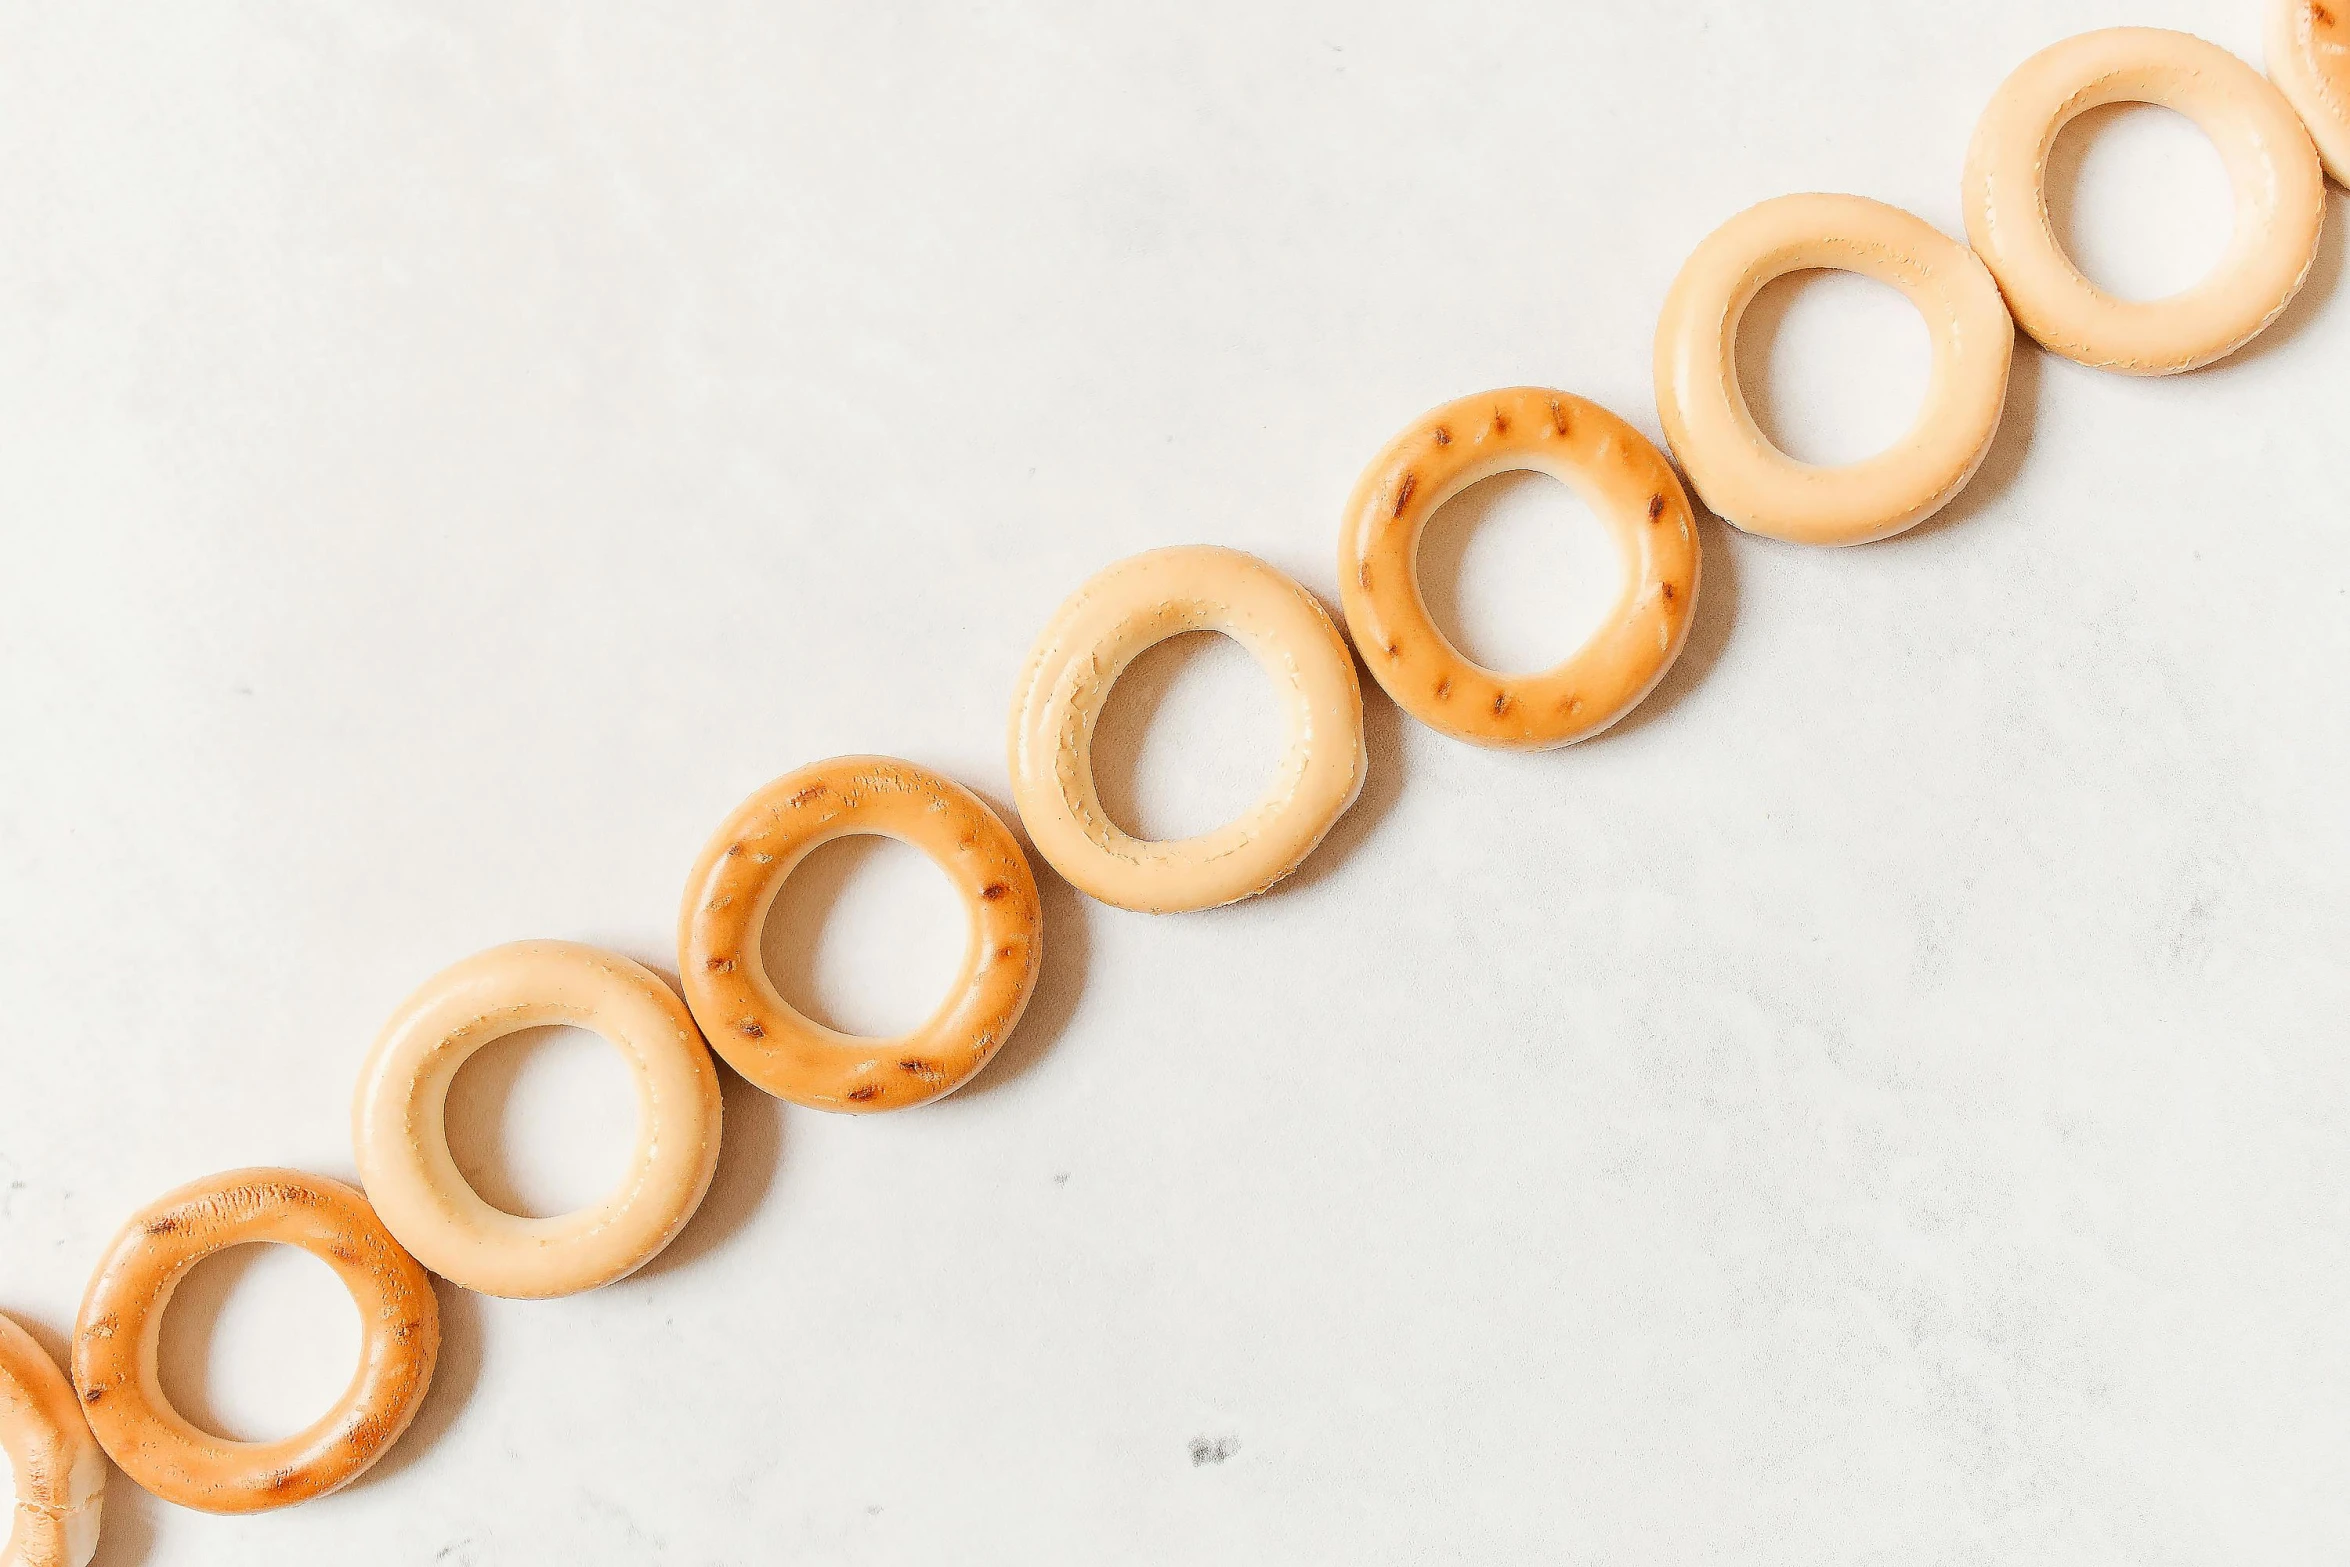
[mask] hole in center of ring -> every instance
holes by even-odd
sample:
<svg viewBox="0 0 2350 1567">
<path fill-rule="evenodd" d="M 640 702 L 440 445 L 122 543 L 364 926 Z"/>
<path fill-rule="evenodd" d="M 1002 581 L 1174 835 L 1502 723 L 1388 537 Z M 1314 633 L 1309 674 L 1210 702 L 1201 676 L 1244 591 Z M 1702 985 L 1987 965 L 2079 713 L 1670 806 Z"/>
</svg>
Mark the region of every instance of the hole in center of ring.
<svg viewBox="0 0 2350 1567">
<path fill-rule="evenodd" d="M 761 930 L 761 961 L 778 995 L 811 1021 L 847 1035 L 890 1039 L 910 1033 L 929 1018 L 958 975 L 970 941 L 970 915 L 948 876 L 919 848 L 886 836 L 859 834 L 826 841 L 801 860 L 778 891 Z"/>
<path fill-rule="evenodd" d="M 1127 665 L 1112 686 L 1092 738 L 1091 757 L 1096 794 L 1111 820 L 1131 836 L 1148 841 L 1178 840 L 1209 833 L 1242 815 L 1263 796 L 1276 776 L 1284 740 L 1283 720 L 1263 670 L 1246 647 L 1220 632 L 1200 629 L 1169 638 L 1144 650 Z"/>
<path fill-rule="evenodd" d="M 450 1084 L 444 1119 L 451 1152 L 460 1173 L 486 1203 L 520 1218 L 549 1218 L 572 1212 L 605 1198 L 627 1174 L 639 1134 L 640 1114 L 633 1080 L 617 1047 L 584 1027 L 546 1026 L 516 1031 L 491 1042 L 466 1061 Z"/>
<path fill-rule="evenodd" d="M 2079 271 L 2110 296 L 2127 301 L 2149 301 L 2180 293 L 2202 280 L 2220 260 L 2233 236 L 2233 191 L 2223 158 L 2192 119 L 2160 105 L 2118 102 L 2084 112 L 2061 129 L 2049 155 L 2045 197 L 2059 244 Z"/>
<path fill-rule="evenodd" d="M 1848 465 L 1874 456 L 1899 442 L 1915 424 L 1923 405 L 1932 367 L 1932 339 L 1923 317 L 1897 288 L 1858 274 L 1829 268 L 1790 273 L 1767 284 L 1749 304 L 1738 326 L 1736 350 L 1740 389 L 1756 425 L 1779 450 L 1797 461 L 1822 466 Z"/>
<path fill-rule="evenodd" d="M 1631 569 L 1615 539 L 1574 489 L 1545 472 L 1510 471 L 1486 478 L 1449 499 L 1429 518 L 1419 541 L 1417 571 L 1423 600 L 1437 628 L 1464 656 L 1488 669 L 1507 674 L 1548 670 L 1572 656 L 1598 631 L 1623 592 Z"/>
<path fill-rule="evenodd" d="M 228 1248 L 200 1260 L 181 1280 L 164 1311 L 157 1346 L 159 1382 L 172 1407 L 199 1429 L 232 1441 L 273 1441 L 295 1434 L 318 1420 L 347 1389 L 359 1360 L 361 1341 L 359 1310 L 341 1280 L 324 1261 L 295 1246 L 250 1242 Z"/>
</svg>

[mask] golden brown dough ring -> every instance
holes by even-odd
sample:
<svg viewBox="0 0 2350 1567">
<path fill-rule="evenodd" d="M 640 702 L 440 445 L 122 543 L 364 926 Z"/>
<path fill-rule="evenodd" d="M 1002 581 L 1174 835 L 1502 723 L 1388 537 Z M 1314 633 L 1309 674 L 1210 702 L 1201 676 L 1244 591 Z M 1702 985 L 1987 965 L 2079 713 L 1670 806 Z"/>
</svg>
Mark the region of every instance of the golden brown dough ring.
<svg viewBox="0 0 2350 1567">
<path fill-rule="evenodd" d="M 1970 147 L 1963 180 L 1966 226 L 1974 247 L 1996 277 L 2018 324 L 2047 349 L 2091 367 L 2147 375 L 2183 372 L 2220 359 L 2251 339 L 2281 312 L 2303 282 L 2316 255 L 2324 204 L 2323 174 L 2307 130 L 2279 92 L 2235 55 L 2185 33 L 2125 26 L 2079 35 L 2039 51 L 2006 79 L 1981 117 Z M 2191 118 L 2220 151 L 2234 190 L 2234 232 L 2227 250 L 2209 275 L 2184 292 L 2149 302 L 2120 301 L 2080 274 L 2057 241 L 2046 198 L 2046 165 L 2057 135 L 2076 115 L 2117 101 L 2159 103 Z"/>
<path fill-rule="evenodd" d="M 2265 49 L 2268 74 L 2303 121 L 2327 172 L 2337 181 L 2350 187 L 2350 0 L 2267 0 L 2270 16 Z"/>
<path fill-rule="evenodd" d="M 115 1239 L 85 1296 L 74 1344 L 74 1381 L 93 1432 L 110 1457 L 134 1482 L 167 1501 L 216 1514 L 266 1511 L 328 1494 L 358 1477 L 387 1451 L 411 1422 L 429 1386 L 440 1342 L 438 1306 L 427 1274 L 385 1230 L 361 1194 L 340 1182 L 285 1169 L 244 1169 L 208 1177 L 174 1190 L 132 1216 Z M 158 1383 L 157 1344 L 163 1317 L 174 1290 L 196 1262 L 231 1246 L 259 1242 L 296 1245 L 335 1270 L 357 1303 L 362 1335 L 361 1361 L 343 1397 L 311 1427 L 277 1442 L 236 1442 L 198 1429 L 173 1408 Z"/>
<path fill-rule="evenodd" d="M 1042 911 L 1034 877 L 1016 839 L 984 802 L 959 784 L 911 763 L 879 756 L 848 756 L 814 764 L 772 782 L 740 805 L 712 837 L 689 878 L 679 927 L 680 966 L 688 1004 L 714 1048 L 744 1077 L 768 1093 L 817 1109 L 875 1113 L 918 1105 L 952 1092 L 980 1070 L 1010 1036 L 1033 990 L 1042 956 Z M 858 833 L 894 837 L 926 852 L 954 884 L 969 908 L 971 934 L 961 971 L 946 1001 L 915 1031 L 891 1040 L 843 1034 L 806 1018 L 774 991 L 760 958 L 761 932 L 775 896 L 804 856 L 825 842 Z"/>
<path fill-rule="evenodd" d="M 1014 700 L 1008 743 L 1015 804 L 1040 852 L 1070 882 L 1100 901 L 1142 912 L 1185 912 L 1227 904 L 1265 891 L 1296 868 L 1358 796 L 1368 765 L 1359 686 L 1352 657 L 1326 612 L 1310 593 L 1264 561 L 1239 551 L 1208 545 L 1153 550 L 1107 567 L 1066 600 L 1037 640 Z M 1198 629 L 1223 632 L 1252 652 L 1287 708 L 1288 742 L 1271 787 L 1245 814 L 1208 833 L 1172 842 L 1137 839 L 1112 822 L 1098 799 L 1090 757 L 1094 733 L 1115 680 L 1135 657 L 1160 641 Z"/>
<path fill-rule="evenodd" d="M 545 1298 L 576 1293 L 623 1278 L 656 1256 L 685 1225 L 707 1190 L 718 1159 L 722 1110 L 718 1079 L 708 1051 L 685 1007 L 658 976 L 623 956 L 568 941 L 524 941 L 477 953 L 428 980 L 388 1020 L 362 1071 L 354 1106 L 354 1146 L 362 1179 L 384 1225 L 427 1267 L 470 1289 L 511 1298 Z M 523 1028 L 566 1024 L 593 1030 L 612 1043 L 627 1064 L 637 1088 L 640 1125 L 628 1173 L 604 1199 L 572 1213 L 542 1219 L 511 1215 L 487 1203 L 467 1183 L 449 1152 L 444 1115 L 448 1089 L 464 1062 L 490 1043 Z"/>
<path fill-rule="evenodd" d="M 0 1450 L 6 1451 L 14 1473 L 14 1504 L 10 1530 L 0 1551 L 0 1567 L 84 1567 L 97 1547 L 107 1465 L 85 1422 L 70 1383 L 43 1349 L 16 1323 L 0 1315 Z"/>
<path fill-rule="evenodd" d="M 1675 279 L 1658 324 L 1654 356 L 1655 393 L 1666 437 L 1701 500 L 1741 530 L 1808 545 L 1852 545 L 1897 534 L 1933 515 L 1965 486 L 1987 453 L 2004 408 L 2015 329 L 1990 273 L 1966 248 L 1901 208 L 1854 195 L 1812 193 L 1777 197 L 1739 213 L 1702 242 Z M 1891 448 L 1860 462 L 1831 466 L 1805 464 L 1779 450 L 1755 424 L 1738 379 L 1734 350 L 1741 316 L 1758 292 L 1778 276 L 1816 267 L 1854 272 L 1901 290 L 1924 318 L 1934 350 L 1925 404 L 1907 434 Z"/>
<path fill-rule="evenodd" d="M 1458 399 L 1425 415 L 1396 437 L 1364 471 L 1348 504 L 1338 557 L 1343 603 L 1350 632 L 1373 675 L 1398 704 L 1432 729 L 1478 744 L 1519 749 L 1553 748 L 1592 736 L 1632 709 L 1659 681 L 1685 643 L 1699 585 L 1700 553 L 1689 504 L 1678 478 L 1654 445 L 1608 409 L 1572 394 L 1539 388 L 1515 388 Z M 1546 473 L 1580 493 L 1614 535 L 1627 565 L 1622 592 L 1603 627 L 1567 660 L 1547 671 L 1515 676 L 1486 669 L 1457 650 L 1431 620 L 1417 580 L 1416 558 L 1425 523 L 1451 498 L 1483 479 L 1515 469 Z"/>
</svg>

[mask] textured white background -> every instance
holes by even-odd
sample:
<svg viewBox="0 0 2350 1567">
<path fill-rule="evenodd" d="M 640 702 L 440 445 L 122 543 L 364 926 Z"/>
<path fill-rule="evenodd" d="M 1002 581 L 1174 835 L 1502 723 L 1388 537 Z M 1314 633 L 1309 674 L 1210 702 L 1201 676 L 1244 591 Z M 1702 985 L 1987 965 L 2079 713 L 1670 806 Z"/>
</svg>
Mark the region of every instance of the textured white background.
<svg viewBox="0 0 2350 1567">
<path fill-rule="evenodd" d="M 513 1305 L 445 1291 L 446 1359 L 414 1433 L 358 1488 L 279 1516 L 212 1521 L 114 1486 L 106 1567 L 151 1563 L 2304 1562 L 2350 1554 L 2350 1065 L 2346 1045 L 2350 318 L 2339 191 L 2310 290 L 2250 352 L 2191 379 L 2138 383 L 2019 353 L 2008 423 L 1974 488 L 1910 538 L 1814 553 L 1706 530 L 1698 627 L 1675 675 L 1618 733 L 1559 755 L 1496 757 L 1433 738 L 1372 695 L 1367 794 L 1292 887 L 1218 914 L 1157 920 L 1092 907 L 1046 876 L 1050 958 L 1027 1025 L 974 1089 L 931 1110 L 856 1123 L 783 1108 L 728 1079 L 725 1159 L 703 1215 L 654 1269 L 588 1299 Z M 2057 36 L 2126 20 L 2185 26 L 2257 58 L 2253 0 L 1263 6 L 1259 3 L 598 7 L 568 20 L 463 4 L 7 8 L 0 41 L 0 1306 L 61 1347 L 90 1266 L 125 1213 L 174 1183 L 241 1163 L 348 1172 L 347 1093 L 376 1024 L 410 986 L 476 947 L 531 934 L 601 941 L 668 970 L 681 875 L 722 813 L 771 775 L 846 749 L 902 753 L 1005 797 L 1001 729 L 1027 642 L 1082 577 L 1139 548 L 1202 539 L 1257 550 L 1329 596 L 1338 508 L 1357 469 L 1403 421 L 1460 392 L 1531 380 L 1593 395 L 1653 433 L 1649 330 L 1680 259 L 1734 210 L 1790 189 L 1861 191 L 1958 230 L 1958 169 L 1975 116 L 2005 71 Z M 171 1380 L 193 1407 L 247 1435 L 293 1429 L 340 1386 L 355 1329 L 321 1267 L 208 1266 L 173 1319 Z M 812 866 L 773 945 L 788 988 L 851 1023 L 910 1022 L 952 971 L 959 916 L 921 859 L 892 849 Z M 1566 652 L 1611 592 L 1598 527 L 1540 481 L 1456 505 L 1430 546 L 1431 588 L 1474 646 L 1527 664 Z M 1750 383 L 1798 449 L 1851 456 L 1898 432 L 1922 387 L 1923 331 L 1896 297 L 1853 283 L 1775 291 L 1753 333 Z M 1108 790 L 1144 829 L 1195 828 L 1245 799 L 1271 764 L 1273 709 L 1245 657 L 1216 643 L 1153 656 L 1123 695 Z M 616 1169 L 633 1111 L 602 1047 L 562 1037 L 495 1052 L 462 1085 L 465 1157 L 515 1203 L 579 1201 Z M 2067 143 L 2082 253 L 2120 285 L 2175 286 L 2218 250 L 2225 181 L 2206 143 L 2154 110 Z"/>
</svg>

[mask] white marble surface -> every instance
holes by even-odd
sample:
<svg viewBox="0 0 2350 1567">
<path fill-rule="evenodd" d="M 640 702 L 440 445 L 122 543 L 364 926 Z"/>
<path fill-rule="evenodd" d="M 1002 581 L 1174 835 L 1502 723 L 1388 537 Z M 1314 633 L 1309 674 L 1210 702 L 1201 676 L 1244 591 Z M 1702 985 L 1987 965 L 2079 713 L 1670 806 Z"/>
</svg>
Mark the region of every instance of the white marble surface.
<svg viewBox="0 0 2350 1567">
<path fill-rule="evenodd" d="M 224 1563 L 2286 1563 L 2350 1555 L 2349 861 L 2350 315 L 2339 191 L 2311 289 L 2253 350 L 2192 379 L 2137 383 L 2022 354 L 1997 451 L 1945 520 L 1862 552 L 1810 553 L 1707 530 L 1697 632 L 1671 682 L 1621 731 L 1567 754 L 1500 758 L 1437 740 L 1373 697 L 1369 791 L 1295 886 L 1215 915 L 1155 920 L 1092 907 L 1047 876 L 1051 958 L 1028 1024 L 974 1090 L 924 1112 L 855 1123 L 781 1108 L 729 1079 L 726 1158 L 704 1215 L 649 1273 L 589 1298 L 523 1306 L 448 1293 L 445 1367 L 416 1432 L 358 1488 L 275 1517 L 214 1521 L 115 1486 L 104 1567 Z M 1423 407 L 1485 385 L 1561 384 L 1654 429 L 1648 332 L 1681 257 L 1742 205 L 1797 188 L 1862 191 L 1958 230 L 1958 170 L 1975 115 L 2006 70 L 2063 33 L 2128 20 L 2186 27 L 2257 58 L 2253 0 L 1413 5 L 597 6 L 570 18 L 480 5 L 11 6 L 0 26 L 0 1301 L 59 1346 L 93 1260 L 131 1207 L 199 1173 L 268 1161 L 348 1174 L 347 1094 L 373 1028 L 410 985 L 473 948 L 529 934 L 593 940 L 667 967 L 679 883 L 705 832 L 755 784 L 834 751 L 894 751 L 1005 795 L 1002 728 L 1017 662 L 1055 603 L 1094 568 L 1146 546 L 1202 539 L 1254 549 L 1331 595 L 1336 512 L 1358 466 Z M 323 1270 L 282 1258 L 206 1273 L 168 1345 L 175 1388 L 239 1431 L 290 1430 L 333 1395 L 354 1331 Z M 955 915 L 921 861 L 885 852 L 816 867 L 775 946 L 789 983 L 849 1022 L 913 1018 L 952 966 Z M 1800 448 L 1849 454 L 1899 430 L 1922 382 L 1922 332 L 1898 302 L 1858 284 L 1781 291 L 1751 377 Z M 1247 796 L 1272 754 L 1271 706 L 1239 654 L 1174 650 L 1125 693 L 1112 794 L 1148 829 L 1194 827 Z M 1607 597 L 1597 526 L 1533 484 L 1446 519 L 1430 571 L 1476 646 L 1530 661 L 1562 653 Z M 616 1166 L 630 1113 L 599 1049 L 555 1039 L 468 1073 L 466 1156 L 519 1203 L 578 1199 Z M 2138 288 L 2179 283 L 2216 250 L 2223 176 L 2194 135 L 2146 110 L 2090 139 L 2073 228 L 2091 262 Z"/>
</svg>

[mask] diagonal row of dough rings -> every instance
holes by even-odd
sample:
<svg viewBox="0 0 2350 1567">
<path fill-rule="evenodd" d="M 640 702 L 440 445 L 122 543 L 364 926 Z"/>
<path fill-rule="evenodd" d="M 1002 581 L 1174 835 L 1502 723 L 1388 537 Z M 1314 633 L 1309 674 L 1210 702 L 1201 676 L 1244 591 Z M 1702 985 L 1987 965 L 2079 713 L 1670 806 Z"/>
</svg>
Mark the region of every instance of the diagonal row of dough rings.
<svg viewBox="0 0 2350 1567">
<path fill-rule="evenodd" d="M 156 1495 L 207 1511 L 259 1511 L 327 1493 L 359 1476 L 404 1431 L 430 1385 L 440 1330 L 427 1268 L 481 1292 L 531 1299 L 592 1289 L 641 1268 L 681 1230 L 708 1189 L 721 1139 L 718 1082 L 704 1038 L 756 1087 L 807 1106 L 851 1112 L 906 1108 L 952 1093 L 1002 1048 L 1034 990 L 1043 948 L 1041 901 L 1021 845 L 985 802 L 949 779 L 894 758 L 845 756 L 776 779 L 729 815 L 691 872 L 678 928 L 685 1001 L 634 961 L 570 942 L 520 942 L 475 955 L 431 978 L 393 1014 L 366 1060 L 353 1109 L 354 1148 L 370 1198 L 338 1182 L 287 1170 L 236 1170 L 170 1192 L 127 1222 L 91 1284 L 75 1334 L 72 1384 L 20 1328 L 0 1317 L 0 1436 L 17 1480 L 3 1567 L 82 1567 L 96 1545 L 107 1455 Z M 1666 438 L 1702 501 L 1741 529 L 1808 544 L 1855 544 L 1913 527 L 1963 488 L 1997 431 L 2017 324 L 2048 349 L 2105 369 L 2166 374 L 2224 357 L 2275 318 L 2309 271 L 2322 213 L 2321 168 L 2350 174 L 2350 21 L 2327 0 L 2271 0 L 2270 85 L 2227 54 L 2181 33 L 2113 28 L 2045 49 L 2008 78 L 1978 128 L 1964 179 L 1970 251 L 1903 211 L 1852 195 L 1783 196 L 1738 215 L 1698 247 L 1672 289 L 1658 327 L 1654 371 Z M 1357 796 L 1367 770 L 1360 689 L 1348 644 L 1312 594 L 1265 562 L 1227 549 L 1159 549 L 1108 568 L 1068 599 L 1040 637 L 1015 693 L 1009 744 L 1015 803 L 1039 851 L 1076 886 L 1107 903 L 1156 913 L 1203 909 L 1261 893 L 1295 870 Z M 1702 564 L 1688 494 L 1662 453 L 1609 410 L 1565 392 L 1520 387 L 1459 399 L 1414 421 L 1365 470 L 1344 513 L 1339 564 L 1346 622 L 1374 677 L 1414 717 L 1455 738 L 1499 748 L 1558 747 L 1602 732 L 1654 689 L 1687 638 Z M 777 995 L 757 956 L 763 922 L 789 873 L 821 843 L 854 832 L 893 835 L 929 853 L 967 900 L 971 930 L 962 974 L 932 1018 L 900 1039 L 864 1039 L 820 1027 Z M 169 1405 L 155 1369 L 158 1328 L 175 1286 L 204 1256 L 247 1241 L 295 1244 L 334 1267 L 359 1304 L 366 1349 L 348 1390 L 318 1423 L 278 1443 L 234 1443 L 200 1431 Z M 1284 696 L 1289 735 L 1273 788 L 1234 824 L 1178 843 L 1140 841 L 1108 819 L 1091 779 L 1091 740 L 1114 681 L 1153 642 L 1206 628 L 1247 645 Z M 1909 436 L 1882 457 L 1831 469 L 1795 463 L 1761 436 L 1740 394 L 1733 347 L 1741 311 L 1771 279 L 1807 266 L 1855 270 L 1901 288 L 1928 319 L 1936 357 L 1925 409 Z M 1587 497 L 1621 546 L 1625 586 L 1601 630 L 1557 668 L 1525 676 L 1484 670 L 1433 625 L 1415 577 L 1426 522 L 1469 484 L 1515 468 L 1549 473 Z M 2043 185 L 2047 152 L 2066 122 L 2088 108 L 2125 99 L 2163 103 L 2191 116 L 2221 149 L 2237 191 L 2236 237 L 2212 278 L 2172 299 L 2129 305 L 2084 281 L 2054 240 Z M 618 1046 L 637 1084 L 641 1130 L 627 1175 L 601 1203 L 556 1219 L 521 1219 L 485 1203 L 454 1166 L 443 1121 L 448 1088 L 466 1059 L 507 1033 L 552 1023 L 592 1028 Z"/>
</svg>

